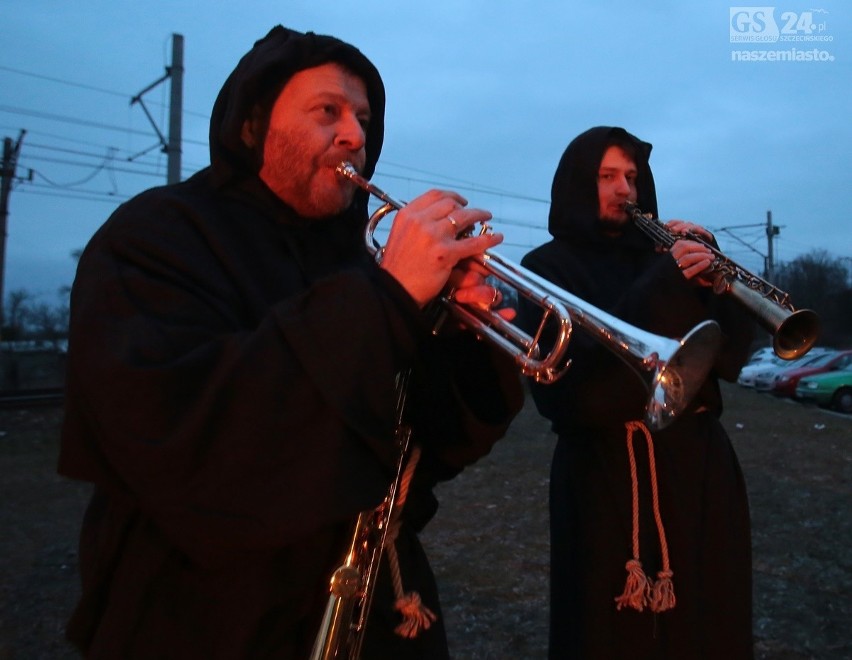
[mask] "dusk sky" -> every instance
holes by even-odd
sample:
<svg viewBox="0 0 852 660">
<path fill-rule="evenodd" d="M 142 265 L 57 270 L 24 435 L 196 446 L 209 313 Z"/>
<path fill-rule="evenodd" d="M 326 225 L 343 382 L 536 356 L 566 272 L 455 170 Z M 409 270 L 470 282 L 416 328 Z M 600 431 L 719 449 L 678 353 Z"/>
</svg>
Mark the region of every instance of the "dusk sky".
<svg viewBox="0 0 852 660">
<path fill-rule="evenodd" d="M 820 249 L 852 266 L 852 191 L 848 164 L 852 150 L 852 8 L 847 1 L 742 8 L 714 0 L 700 3 L 603 1 L 598 3 L 475 1 L 321 3 L 304 0 L 231 2 L 92 0 L 5 0 L 0 7 L 0 133 L 15 142 L 24 130 L 10 202 L 6 242 L 5 293 L 22 288 L 50 303 L 74 279 L 73 251 L 81 249 L 118 203 L 166 180 L 166 160 L 148 116 L 129 100 L 162 76 L 171 60 L 172 34 L 184 37 L 183 177 L 207 165 L 207 129 L 212 101 L 240 57 L 275 24 L 337 36 L 359 47 L 381 71 L 388 93 L 385 144 L 374 181 L 396 198 L 409 199 L 431 187 L 457 188 L 475 206 L 490 209 L 507 241 L 495 250 L 514 260 L 549 238 L 546 228 L 552 178 L 562 152 L 573 137 L 594 125 L 619 125 L 650 142 L 661 217 L 689 219 L 715 230 L 725 254 L 758 272 L 767 253 L 767 211 L 780 230 L 773 247 L 776 264 Z M 168 133 L 169 84 L 165 81 L 143 96 L 162 134 Z"/>
</svg>

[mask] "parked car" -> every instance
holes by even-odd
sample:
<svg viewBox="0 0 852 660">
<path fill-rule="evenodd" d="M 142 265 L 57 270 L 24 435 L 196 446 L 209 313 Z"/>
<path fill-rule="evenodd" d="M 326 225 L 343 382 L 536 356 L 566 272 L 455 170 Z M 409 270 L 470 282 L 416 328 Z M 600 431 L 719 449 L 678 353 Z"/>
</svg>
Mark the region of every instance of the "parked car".
<svg viewBox="0 0 852 660">
<path fill-rule="evenodd" d="M 737 383 L 742 386 L 753 388 L 755 385 L 755 379 L 756 375 L 772 367 L 778 367 L 783 361 L 776 356 L 766 360 L 761 360 L 747 363 L 741 370 L 738 376 Z"/>
<path fill-rule="evenodd" d="M 754 375 L 752 387 L 757 390 L 766 392 L 772 390 L 776 375 L 786 371 L 807 366 L 821 359 L 826 353 L 823 349 L 815 353 L 812 350 L 805 355 L 799 358 L 792 360 L 783 360 L 779 358 L 765 365 L 764 369 L 758 369 Z"/>
<path fill-rule="evenodd" d="M 843 368 L 802 378 L 796 388 L 796 397 L 805 402 L 811 402 L 824 407 L 830 407 L 843 413 L 852 413 L 852 364 L 848 364 Z"/>
<path fill-rule="evenodd" d="M 776 356 L 772 347 L 764 347 L 759 349 L 758 349 L 751 355 L 747 364 L 750 364 L 768 360 Z"/>
<path fill-rule="evenodd" d="M 815 360 L 805 365 L 783 370 L 776 373 L 771 392 L 776 395 L 796 398 L 796 388 L 801 378 L 842 368 L 852 363 L 852 349 L 819 355 Z"/>
<path fill-rule="evenodd" d="M 754 376 L 760 371 L 771 365 L 779 364 L 783 361 L 775 355 L 772 347 L 764 347 L 754 352 L 747 363 L 743 366 L 737 380 L 738 384 L 747 387 L 754 387 Z"/>
<path fill-rule="evenodd" d="M 772 352 L 772 349 L 761 349 L 753 355 L 749 362 L 742 368 L 738 377 L 737 383 L 746 387 L 755 387 L 755 379 L 757 375 L 770 372 L 776 369 L 782 369 L 800 366 L 802 360 L 809 360 L 816 356 L 829 352 L 835 350 L 823 347 L 814 347 L 804 356 L 796 360 L 785 360 L 778 357 Z M 761 351 L 769 351 L 768 355 Z"/>
</svg>

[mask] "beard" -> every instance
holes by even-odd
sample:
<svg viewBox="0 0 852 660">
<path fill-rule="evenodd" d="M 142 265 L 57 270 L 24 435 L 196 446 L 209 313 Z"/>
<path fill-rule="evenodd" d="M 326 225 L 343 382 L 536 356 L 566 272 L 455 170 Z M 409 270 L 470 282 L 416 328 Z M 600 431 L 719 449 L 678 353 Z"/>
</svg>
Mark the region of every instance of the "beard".
<svg viewBox="0 0 852 660">
<path fill-rule="evenodd" d="M 324 218 L 339 214 L 350 206 L 354 197 L 355 185 L 336 174 L 334 170 L 341 160 L 352 159 L 352 154 L 344 153 L 338 155 L 331 151 L 315 153 L 302 131 L 269 129 L 264 145 L 264 161 L 260 171 L 260 177 L 275 194 L 301 216 L 307 218 Z M 357 167 L 363 167 L 363 163 L 355 163 Z"/>
<path fill-rule="evenodd" d="M 625 221 L 609 217 L 599 218 L 599 224 L 603 232 L 609 235 L 613 235 L 620 234 L 624 229 Z"/>
<path fill-rule="evenodd" d="M 609 235 L 617 235 L 622 233 L 628 223 L 629 218 L 625 212 L 620 213 L 622 214 L 614 213 L 609 213 L 599 218 L 599 224 L 603 232 Z"/>
</svg>

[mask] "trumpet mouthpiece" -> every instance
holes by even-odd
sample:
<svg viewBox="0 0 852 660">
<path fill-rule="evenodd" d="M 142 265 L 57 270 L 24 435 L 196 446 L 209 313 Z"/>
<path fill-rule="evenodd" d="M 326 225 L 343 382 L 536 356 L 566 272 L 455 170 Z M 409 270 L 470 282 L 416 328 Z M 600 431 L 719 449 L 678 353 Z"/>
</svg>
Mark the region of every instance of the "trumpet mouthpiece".
<svg viewBox="0 0 852 660">
<path fill-rule="evenodd" d="M 349 161 L 343 161 L 337 165 L 336 170 L 337 173 L 348 178 L 352 178 L 353 175 L 357 175 L 358 173 L 354 166 Z"/>
</svg>

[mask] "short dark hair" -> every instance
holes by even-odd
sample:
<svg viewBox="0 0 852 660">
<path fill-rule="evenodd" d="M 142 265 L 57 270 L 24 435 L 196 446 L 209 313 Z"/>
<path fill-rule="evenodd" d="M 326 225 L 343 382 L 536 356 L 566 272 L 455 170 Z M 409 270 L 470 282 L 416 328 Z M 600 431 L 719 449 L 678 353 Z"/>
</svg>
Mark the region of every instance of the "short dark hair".
<svg viewBox="0 0 852 660">
<path fill-rule="evenodd" d="M 636 164 L 639 158 L 636 141 L 626 134 L 618 132 L 614 132 L 607 139 L 603 152 L 605 153 L 610 147 L 614 146 L 618 147 Z"/>
</svg>

